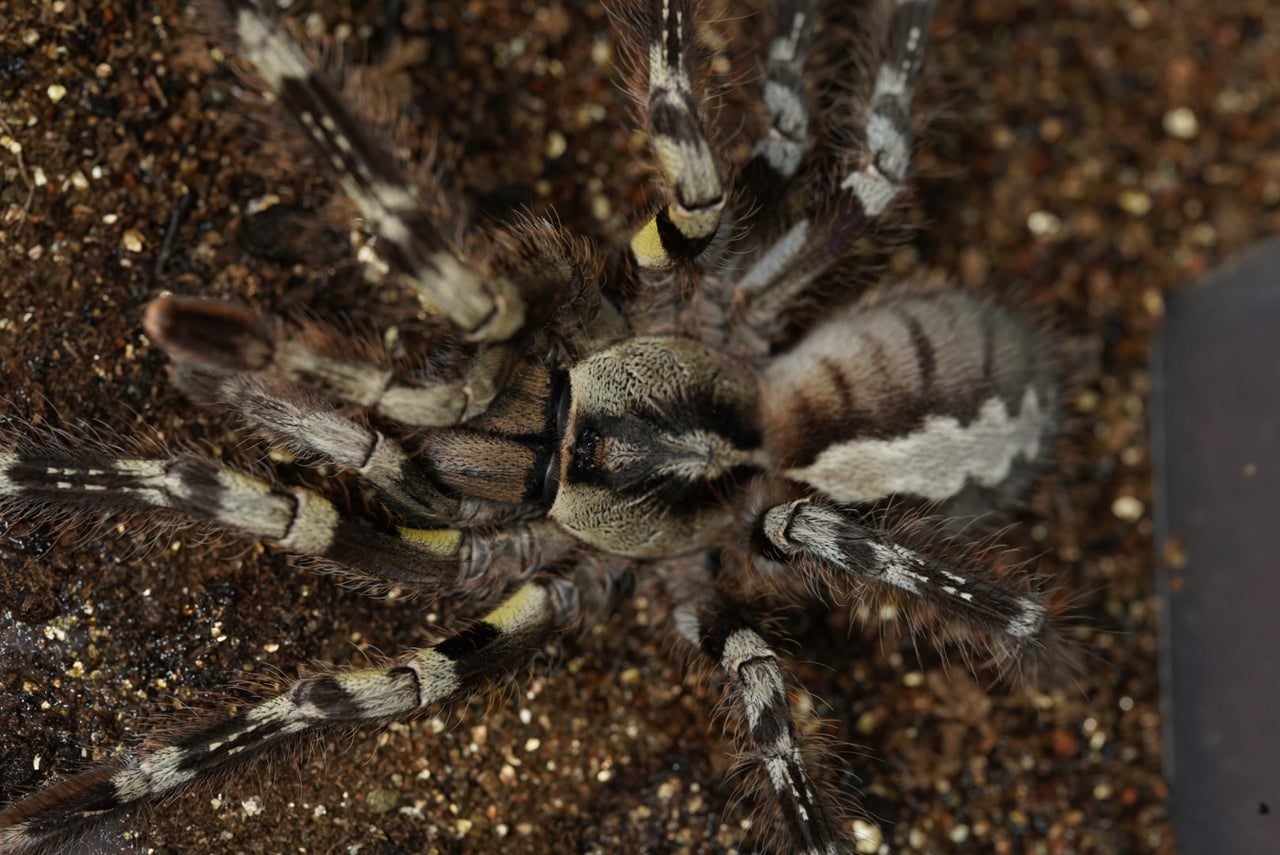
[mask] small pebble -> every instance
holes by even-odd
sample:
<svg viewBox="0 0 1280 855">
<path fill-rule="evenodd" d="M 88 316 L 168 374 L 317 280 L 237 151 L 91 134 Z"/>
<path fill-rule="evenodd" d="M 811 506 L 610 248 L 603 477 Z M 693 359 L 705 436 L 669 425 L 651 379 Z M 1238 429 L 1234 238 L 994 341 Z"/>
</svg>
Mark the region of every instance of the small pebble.
<svg viewBox="0 0 1280 855">
<path fill-rule="evenodd" d="M 396 790 L 385 788 L 380 788 L 372 791 L 366 796 L 366 807 L 375 814 L 384 814 L 393 810 L 398 806 L 400 799 L 400 793 Z"/>
<path fill-rule="evenodd" d="M 1117 203 L 1121 209 L 1132 215 L 1140 217 L 1149 213 L 1152 207 L 1152 200 L 1145 192 L 1135 189 L 1126 189 L 1120 193 L 1117 199 Z"/>
<path fill-rule="evenodd" d="M 1027 228 L 1032 234 L 1042 237 L 1053 235 L 1061 230 L 1061 219 L 1053 213 L 1042 210 L 1036 210 L 1027 217 Z"/>
<path fill-rule="evenodd" d="M 1175 138 L 1187 140 L 1195 138 L 1199 132 L 1198 120 L 1194 112 L 1189 107 L 1179 107 L 1165 113 L 1162 120 L 1162 126 L 1166 133 Z"/>
<path fill-rule="evenodd" d="M 1112 504 L 1112 513 L 1118 518 L 1127 522 L 1135 522 L 1143 517 L 1145 505 L 1139 500 L 1131 496 L 1122 496 L 1115 499 Z"/>
<path fill-rule="evenodd" d="M 862 819 L 853 821 L 853 834 L 856 852 L 868 855 L 873 855 L 878 852 L 883 842 L 883 833 L 878 825 Z"/>
</svg>

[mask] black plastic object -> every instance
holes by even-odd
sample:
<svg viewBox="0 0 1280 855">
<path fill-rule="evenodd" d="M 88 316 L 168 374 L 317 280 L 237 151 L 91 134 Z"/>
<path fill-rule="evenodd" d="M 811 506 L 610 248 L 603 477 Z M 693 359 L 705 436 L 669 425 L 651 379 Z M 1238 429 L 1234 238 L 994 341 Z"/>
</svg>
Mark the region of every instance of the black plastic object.
<svg viewBox="0 0 1280 855">
<path fill-rule="evenodd" d="M 1158 486 L 1156 521 L 1162 559 L 1158 574 L 1163 605 L 1162 672 L 1165 719 L 1165 765 L 1173 790 L 1172 818 L 1180 855 L 1280 853 L 1280 240 L 1275 240 L 1222 267 L 1200 283 L 1171 295 L 1154 365 L 1153 440 Z"/>
</svg>

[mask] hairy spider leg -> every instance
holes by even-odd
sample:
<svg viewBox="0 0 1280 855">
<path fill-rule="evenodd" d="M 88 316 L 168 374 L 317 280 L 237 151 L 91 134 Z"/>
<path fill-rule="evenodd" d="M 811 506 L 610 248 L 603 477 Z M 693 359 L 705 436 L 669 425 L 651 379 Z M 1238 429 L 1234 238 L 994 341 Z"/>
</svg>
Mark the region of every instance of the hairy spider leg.
<svg viewBox="0 0 1280 855">
<path fill-rule="evenodd" d="M 48 437 L 25 437 L 18 443 L 0 446 L 0 510 L 31 515 L 43 508 L 72 509 L 92 513 L 144 513 L 158 510 L 171 513 L 174 519 L 192 519 L 270 542 L 286 552 L 319 560 L 323 569 L 352 576 L 380 587 L 397 584 L 432 597 L 461 588 L 496 586 L 500 591 L 572 552 L 575 542 L 552 523 L 536 520 L 477 528 L 382 526 L 355 517 L 314 490 L 276 485 L 201 457 L 119 458 L 84 447 L 67 449 Z"/>
<path fill-rule="evenodd" d="M 648 47 L 648 87 L 645 114 L 650 143 L 666 182 L 672 200 L 655 214 L 633 237 L 629 248 L 639 268 L 664 270 L 698 257 L 715 238 L 725 205 L 725 193 L 717 162 L 705 135 L 699 115 L 700 106 L 690 71 L 690 57 L 694 46 L 695 18 L 692 0 L 651 0 L 645 35 Z"/>
<path fill-rule="evenodd" d="M 41 852 L 72 841 L 107 815 L 156 801 L 217 778 L 304 738 L 336 728 L 388 723 L 426 712 L 452 710 L 463 700 L 511 677 L 550 641 L 581 618 L 580 592 L 573 579 L 547 578 L 526 583 L 482 619 L 443 642 L 393 660 L 383 667 L 334 671 L 300 678 L 281 694 L 263 702 L 246 705 L 228 717 L 211 719 L 170 737 L 157 747 L 138 750 L 118 764 L 101 766 L 71 778 L 27 800 L 0 811 L 0 850 L 13 855 Z M 585 585 L 599 582 L 582 577 L 576 583 Z"/>
<path fill-rule="evenodd" d="M 409 283 L 428 308 L 448 318 L 453 333 L 471 348 L 470 359 L 460 376 L 442 377 L 423 371 L 398 372 L 381 342 L 368 342 L 352 350 L 349 338 L 323 325 L 309 322 L 287 324 L 233 304 L 165 298 L 148 309 L 147 332 L 181 366 L 216 373 L 255 372 L 265 375 L 271 384 L 297 386 L 343 404 L 363 406 L 404 424 L 424 427 L 456 425 L 487 409 L 520 351 L 521 340 L 554 322 L 558 309 L 568 302 L 596 299 L 602 267 L 590 245 L 548 219 L 527 217 L 492 235 L 473 259 L 445 238 L 392 156 L 375 143 L 306 56 L 253 0 L 222 0 L 242 52 L 252 62 L 273 95 L 302 125 L 377 239 L 378 249 L 391 269 Z"/>
<path fill-rule="evenodd" d="M 869 98 L 863 110 L 849 110 L 847 126 L 835 128 L 830 136 L 847 135 L 861 141 L 835 148 L 838 189 L 832 202 L 827 193 L 819 194 L 819 204 L 807 204 L 805 214 L 751 256 L 752 262 L 737 272 L 736 281 L 740 301 L 744 304 L 746 322 L 767 340 L 785 325 L 788 312 L 822 274 L 883 216 L 905 189 L 911 162 L 911 102 L 924 56 L 934 5 L 930 0 L 895 0 L 889 15 L 886 43 Z"/>
<path fill-rule="evenodd" d="M 792 183 L 805 164 L 811 131 L 811 115 L 805 72 L 812 48 L 818 3 L 814 0 L 779 0 L 775 5 L 775 31 L 767 46 L 763 83 L 760 94 L 768 113 L 768 126 L 754 144 L 751 158 L 742 167 L 735 184 L 743 195 L 738 205 L 748 227 L 757 225 L 763 215 L 775 212 L 778 205 L 795 189 Z"/>
<path fill-rule="evenodd" d="M 503 277 L 490 276 L 464 262 L 456 248 L 450 246 L 427 213 L 393 159 L 372 141 L 297 45 L 251 0 L 223 0 L 223 5 L 232 19 L 239 47 L 283 105 L 294 116 L 331 163 L 342 186 L 378 239 L 380 250 L 390 265 L 416 289 L 420 297 L 455 323 L 463 335 L 475 341 L 506 341 L 524 324 L 524 302 L 514 284 Z"/>
<path fill-rule="evenodd" d="M 727 682 L 726 710 L 739 725 L 735 734 L 738 751 L 749 771 L 768 782 L 769 797 L 760 806 L 773 837 L 776 851 L 807 855 L 837 855 L 840 836 L 829 800 L 823 797 L 810 777 L 788 699 L 788 676 L 771 647 L 722 596 L 697 596 L 680 605 L 673 617 L 680 636 L 723 672 Z"/>
<path fill-rule="evenodd" d="M 947 560 L 904 545 L 891 531 L 868 524 L 864 513 L 817 498 L 808 498 L 770 507 L 758 518 L 762 561 L 753 566 L 764 575 L 784 574 L 822 600 L 873 600 L 891 590 L 904 598 L 916 631 L 930 619 L 920 616 L 919 605 L 930 607 L 928 614 L 935 622 L 961 623 L 968 643 L 986 647 L 998 668 L 1018 671 L 1038 664 L 1044 657 L 1060 649 L 1059 630 L 1044 593 L 1019 582 L 1026 581 L 994 576 L 988 567 L 976 567 L 963 560 Z"/>
</svg>

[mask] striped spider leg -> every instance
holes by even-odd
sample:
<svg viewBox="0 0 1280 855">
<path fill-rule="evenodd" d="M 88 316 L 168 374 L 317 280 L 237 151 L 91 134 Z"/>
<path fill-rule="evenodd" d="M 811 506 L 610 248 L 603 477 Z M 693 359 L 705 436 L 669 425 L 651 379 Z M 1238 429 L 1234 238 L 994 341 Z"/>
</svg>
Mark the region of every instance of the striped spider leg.
<svg viewBox="0 0 1280 855">
<path fill-rule="evenodd" d="M 101 766 L 73 777 L 4 812 L 0 838 L 6 852 L 20 853 L 56 850 L 70 845 L 110 813 L 164 798 L 200 782 L 217 779 L 282 748 L 325 731 L 395 721 L 426 711 L 447 709 L 526 666 L 531 656 L 556 636 L 580 621 L 584 603 L 599 610 L 607 601 L 599 601 L 599 579 L 583 573 L 577 579 L 549 578 L 526 583 L 476 623 L 441 643 L 404 656 L 378 668 L 342 670 L 300 678 L 275 698 L 242 707 L 227 717 L 205 721 L 175 737 L 162 746 L 134 753 L 117 766 Z"/>
<path fill-rule="evenodd" d="M 976 554 L 901 533 L 921 505 L 959 521 L 1020 496 L 1049 448 L 1060 409 L 1054 346 L 1020 317 L 986 299 L 916 280 L 879 285 L 850 299 L 841 290 L 854 244 L 873 235 L 906 190 L 911 163 L 911 105 L 934 8 L 928 0 L 878 0 L 865 9 L 865 33 L 826 24 L 841 11 L 832 1 L 776 0 L 767 24 L 744 163 L 728 163 L 707 113 L 695 0 L 651 0 L 618 16 L 645 66 L 635 88 L 663 199 L 608 259 L 552 219 L 530 216 L 456 240 L 419 191 L 277 24 L 252 0 L 212 0 L 269 92 L 311 138 L 375 240 L 387 273 L 381 297 L 403 288 L 421 304 L 419 364 L 343 332 L 341 322 L 280 317 L 228 302 L 160 295 L 144 312 L 146 336 L 170 357 L 175 384 L 189 396 L 227 411 L 311 469 L 288 479 L 266 458 L 253 474 L 201 454 L 123 452 L 130 442 L 80 443 L 35 426 L 0 433 L 0 513 L 20 519 L 142 515 L 207 523 L 379 590 L 404 590 L 453 618 L 443 641 L 370 668 L 334 669 L 292 681 L 278 694 L 193 723 L 0 811 L 0 849 L 44 853 L 75 842 L 104 818 L 200 787 L 314 734 L 456 708 L 465 697 L 511 683 L 544 646 L 607 618 L 634 582 L 665 601 L 670 632 L 712 669 L 771 851 L 823 855 L 845 851 L 853 797 L 825 778 L 792 705 L 788 669 L 751 615 L 803 602 L 895 596 L 919 626 L 960 625 L 1002 665 L 1019 667 L 1055 642 L 1051 606 L 1039 591 L 989 572 Z M 839 298 L 818 322 L 805 315 L 832 293 Z M 816 57 L 840 57 L 834 69 L 815 69 Z"/>
<path fill-rule="evenodd" d="M 386 266 L 435 314 L 447 320 L 453 339 L 472 348 L 469 362 L 449 379 L 421 373 L 401 377 L 377 349 L 353 348 L 346 335 L 313 323 L 284 324 L 235 305 L 180 299 L 159 300 L 148 309 L 147 333 L 176 360 L 179 386 L 191 373 L 251 374 L 276 388 L 311 392 L 335 403 L 360 406 L 407 426 L 439 426 L 460 423 L 485 411 L 517 357 L 521 336 L 538 328 L 563 301 L 593 289 L 596 266 L 584 244 L 545 220 L 526 219 L 503 236 L 494 235 L 493 251 L 483 258 L 466 258 L 433 221 L 414 187 L 389 154 L 376 144 L 297 45 L 251 0 L 220 0 L 221 14 L 229 20 L 235 40 L 276 99 L 293 116 L 328 162 L 371 233 Z"/>
<path fill-rule="evenodd" d="M 685 600 L 676 613 L 675 622 L 680 635 L 711 664 L 726 683 L 725 708 L 727 716 L 736 722 L 735 747 L 747 783 L 772 809 L 760 811 L 766 833 L 770 835 L 777 850 L 802 855 L 833 855 L 841 851 L 840 805 L 814 781 L 803 749 L 804 744 L 791 710 L 789 678 L 786 668 L 769 644 L 733 604 L 722 597 L 696 595 Z"/>
</svg>

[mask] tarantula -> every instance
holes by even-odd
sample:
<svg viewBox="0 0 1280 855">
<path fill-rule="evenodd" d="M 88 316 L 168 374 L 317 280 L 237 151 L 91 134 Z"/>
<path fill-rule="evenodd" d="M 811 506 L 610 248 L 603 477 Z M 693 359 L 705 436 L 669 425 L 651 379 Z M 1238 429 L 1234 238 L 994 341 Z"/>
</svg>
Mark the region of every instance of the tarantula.
<svg viewBox="0 0 1280 855">
<path fill-rule="evenodd" d="M 105 816 L 167 798 L 324 730 L 393 721 L 451 705 L 513 678 L 550 642 L 603 620 L 642 576 L 671 599 L 675 634 L 720 672 L 739 752 L 757 784 L 774 849 L 805 854 L 839 851 L 845 798 L 818 785 L 791 709 L 786 671 L 750 614 L 786 601 L 887 599 L 937 627 L 960 626 L 1008 669 L 1032 664 L 1056 643 L 1050 599 L 1026 581 L 990 572 L 979 550 L 955 546 L 966 519 L 1023 491 L 1056 430 L 1060 380 L 1053 344 L 1020 317 L 978 297 L 919 280 L 886 284 L 849 299 L 840 284 L 852 248 L 893 206 L 908 184 L 912 101 L 934 6 L 923 0 L 887 2 L 867 91 L 842 93 L 814 115 L 808 62 L 820 43 L 855 38 L 839 27 L 824 36 L 819 0 L 777 0 L 760 93 L 767 119 L 744 164 L 726 166 L 704 127 L 692 0 L 658 0 L 618 17 L 645 45 L 648 80 L 637 95 L 668 201 L 608 258 L 547 218 L 457 241 L 439 220 L 438 200 L 424 198 L 273 20 L 250 0 L 222 0 L 242 52 L 327 159 L 375 240 L 383 271 L 419 300 L 428 332 L 417 346 L 428 358 L 410 361 L 315 319 L 280 319 L 231 303 L 163 296 L 146 309 L 146 334 L 172 358 L 174 382 L 191 397 L 223 407 L 300 459 L 340 473 L 331 486 L 249 474 L 200 455 L 129 456 L 27 428 L 0 441 L 0 509 L 13 517 L 57 510 L 167 514 L 238 532 L 380 590 L 407 591 L 468 621 L 441 642 L 375 667 L 305 675 L 277 696 L 189 726 L 110 764 L 79 774 L 0 812 L 0 843 L 6 851 L 42 852 L 82 836 Z M 949 521 L 920 534 L 922 507 Z M 844 300 L 815 320 L 817 298 Z"/>
</svg>

